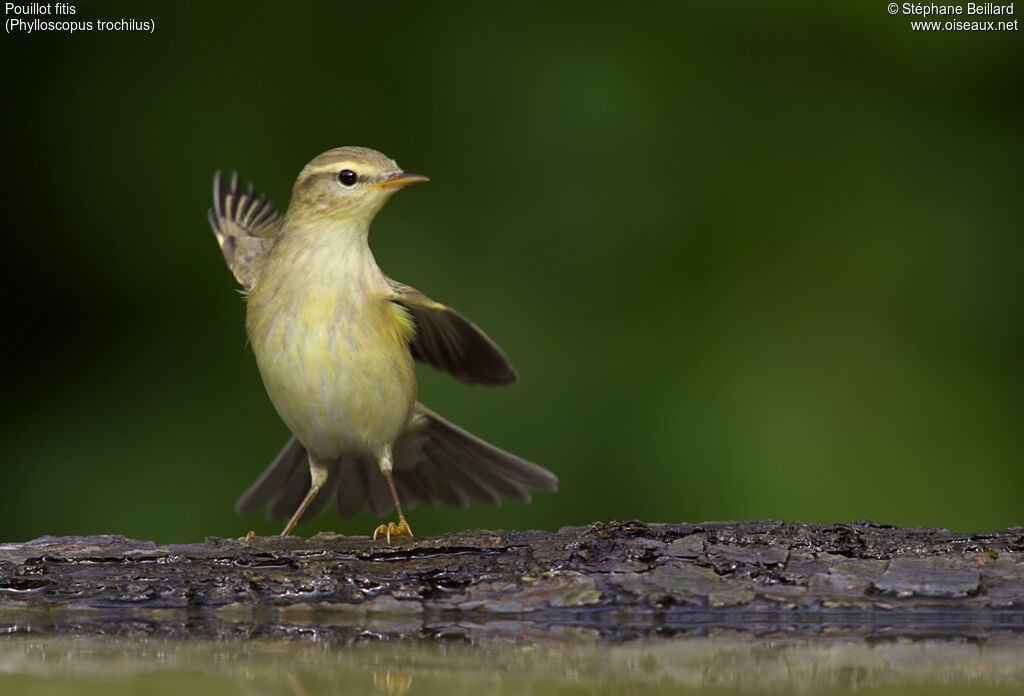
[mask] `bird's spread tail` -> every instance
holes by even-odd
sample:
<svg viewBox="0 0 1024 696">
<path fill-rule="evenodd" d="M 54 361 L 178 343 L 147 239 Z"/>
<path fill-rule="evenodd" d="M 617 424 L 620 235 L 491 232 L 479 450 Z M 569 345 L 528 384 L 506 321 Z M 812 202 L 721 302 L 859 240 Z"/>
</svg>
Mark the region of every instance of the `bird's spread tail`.
<svg viewBox="0 0 1024 696">
<path fill-rule="evenodd" d="M 419 503 L 435 506 L 441 503 L 465 508 L 471 499 L 497 506 L 504 497 L 529 503 L 531 491 L 556 491 L 558 480 L 550 471 L 487 443 L 417 403 L 413 422 L 394 447 L 394 481 L 403 505 L 410 508 Z M 347 455 L 327 464 L 329 472 L 327 481 L 304 515 L 303 520 L 313 519 L 334 500 L 338 513 L 344 520 L 354 516 L 367 506 L 378 519 L 388 515 L 394 507 L 385 481 L 373 457 Z M 239 499 L 235 510 L 240 513 L 266 508 L 269 519 L 285 519 L 296 509 L 309 488 L 310 476 L 306 450 L 296 438 L 292 437 L 265 471 Z"/>
</svg>

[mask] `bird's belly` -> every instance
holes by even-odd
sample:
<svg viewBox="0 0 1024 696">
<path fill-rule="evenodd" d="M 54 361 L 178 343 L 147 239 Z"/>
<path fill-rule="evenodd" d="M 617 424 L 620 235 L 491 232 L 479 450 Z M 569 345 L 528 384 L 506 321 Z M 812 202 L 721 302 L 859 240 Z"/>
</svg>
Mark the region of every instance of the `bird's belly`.
<svg viewBox="0 0 1024 696">
<path fill-rule="evenodd" d="M 308 311 L 292 316 L 281 312 L 265 323 L 259 346 L 252 336 L 259 367 L 268 393 L 279 415 L 308 450 L 321 460 L 330 460 L 346 453 L 379 455 L 384 446 L 392 444 L 407 426 L 415 399 L 416 386 L 411 356 L 407 344 L 397 332 L 368 328 L 380 324 L 359 316 L 340 316 L 335 312 Z"/>
</svg>

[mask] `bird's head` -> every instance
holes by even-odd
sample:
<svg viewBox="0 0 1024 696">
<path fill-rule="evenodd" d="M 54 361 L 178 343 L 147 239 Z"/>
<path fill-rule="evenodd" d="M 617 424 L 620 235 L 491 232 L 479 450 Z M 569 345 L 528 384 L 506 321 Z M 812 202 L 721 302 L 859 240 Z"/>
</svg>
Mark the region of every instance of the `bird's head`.
<svg viewBox="0 0 1024 696">
<path fill-rule="evenodd" d="M 291 219 L 304 222 L 314 222 L 324 220 L 344 220 L 366 227 L 388 199 L 401 188 L 410 184 L 428 181 L 427 177 L 402 171 L 395 161 L 374 150 L 360 147 L 340 147 L 320 154 L 305 166 L 295 182 L 287 215 Z"/>
</svg>

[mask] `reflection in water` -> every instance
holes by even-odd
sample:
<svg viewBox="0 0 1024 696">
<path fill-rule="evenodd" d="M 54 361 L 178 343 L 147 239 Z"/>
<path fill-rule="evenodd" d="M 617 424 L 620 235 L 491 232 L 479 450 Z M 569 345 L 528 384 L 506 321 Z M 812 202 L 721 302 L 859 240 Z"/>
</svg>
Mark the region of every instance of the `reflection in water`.
<svg viewBox="0 0 1024 696">
<path fill-rule="evenodd" d="M 380 672 L 373 672 L 373 683 L 376 688 L 388 694 L 399 696 L 409 690 L 412 683 L 413 677 L 411 673 L 407 672 L 394 672 L 390 671 Z"/>
<path fill-rule="evenodd" d="M 176 641 L 148 638 L 89 638 L 9 636 L 0 642 L 0 693 L 48 694 L 74 691 L 112 696 L 156 689 L 169 693 L 187 690 L 191 696 L 226 693 L 311 695 L 328 693 L 403 694 L 491 694 L 604 692 L 683 693 L 712 689 L 721 693 L 887 692 L 913 686 L 957 693 L 1008 693 L 1024 687 L 1024 649 L 1019 643 L 999 644 L 935 641 L 895 641 L 873 644 L 845 640 L 777 638 L 751 641 L 749 637 L 724 634 L 711 637 L 637 641 L 619 644 L 580 641 L 542 644 L 497 640 L 474 645 L 456 641 L 385 642 L 369 640 L 344 645 L 272 640 Z"/>
</svg>

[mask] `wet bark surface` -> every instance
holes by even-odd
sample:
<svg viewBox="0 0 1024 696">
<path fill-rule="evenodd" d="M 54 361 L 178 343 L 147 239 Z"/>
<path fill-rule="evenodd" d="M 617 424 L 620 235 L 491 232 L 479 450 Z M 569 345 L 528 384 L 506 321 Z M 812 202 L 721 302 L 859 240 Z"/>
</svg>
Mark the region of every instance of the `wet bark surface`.
<svg viewBox="0 0 1024 696">
<path fill-rule="evenodd" d="M 617 641 L 652 635 L 702 635 L 726 631 L 740 636 L 803 635 L 814 641 L 846 638 L 950 637 L 1024 643 L 1024 527 L 989 533 L 957 533 L 946 530 L 897 528 L 869 523 L 814 525 L 748 521 L 674 525 L 626 522 L 562 528 L 556 532 L 474 530 L 427 538 L 379 540 L 322 533 L 310 538 L 259 537 L 246 541 L 210 537 L 203 543 L 162 545 L 115 536 L 44 537 L 25 543 L 0 544 L 0 632 L 154 635 L 169 637 L 298 637 L 329 641 L 439 637 L 477 639 L 498 637 L 529 641 L 579 638 Z"/>
</svg>

